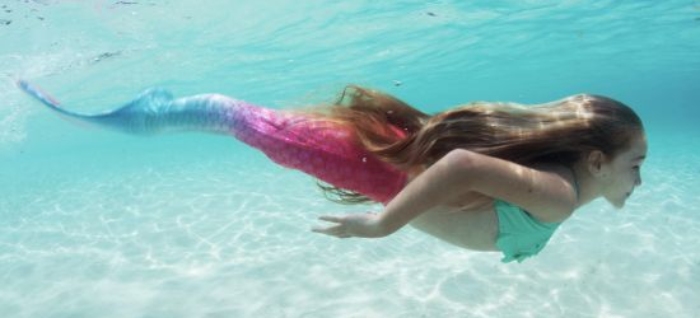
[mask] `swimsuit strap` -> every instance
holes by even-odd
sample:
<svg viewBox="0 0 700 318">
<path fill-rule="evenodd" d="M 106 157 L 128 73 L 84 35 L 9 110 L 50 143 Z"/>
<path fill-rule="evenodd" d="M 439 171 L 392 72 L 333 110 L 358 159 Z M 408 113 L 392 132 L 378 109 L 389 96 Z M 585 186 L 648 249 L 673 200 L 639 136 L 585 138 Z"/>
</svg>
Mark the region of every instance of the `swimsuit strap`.
<svg viewBox="0 0 700 318">
<path fill-rule="evenodd" d="M 572 167 L 566 167 L 571 171 L 573 178 L 573 183 L 574 189 L 575 187 L 577 201 L 578 201 L 579 195 L 579 185 L 577 175 L 575 171 Z"/>
</svg>

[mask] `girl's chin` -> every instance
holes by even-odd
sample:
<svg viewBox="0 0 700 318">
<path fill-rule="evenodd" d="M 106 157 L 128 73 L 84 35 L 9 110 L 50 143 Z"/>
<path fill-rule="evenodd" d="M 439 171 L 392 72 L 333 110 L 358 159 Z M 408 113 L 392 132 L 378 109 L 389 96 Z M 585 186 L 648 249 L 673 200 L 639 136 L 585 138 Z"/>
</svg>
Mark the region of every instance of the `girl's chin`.
<svg viewBox="0 0 700 318">
<path fill-rule="evenodd" d="M 626 198 L 622 198 L 624 199 L 612 200 L 608 199 L 607 201 L 615 208 L 617 209 L 621 209 L 624 207 L 626 200 Z"/>
</svg>

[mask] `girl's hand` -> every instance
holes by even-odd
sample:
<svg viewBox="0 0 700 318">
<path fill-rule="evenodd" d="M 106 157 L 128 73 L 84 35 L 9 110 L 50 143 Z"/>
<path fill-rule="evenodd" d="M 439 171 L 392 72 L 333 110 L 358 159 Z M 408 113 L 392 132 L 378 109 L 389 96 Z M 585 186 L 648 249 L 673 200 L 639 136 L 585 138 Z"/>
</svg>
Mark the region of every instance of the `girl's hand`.
<svg viewBox="0 0 700 318">
<path fill-rule="evenodd" d="M 340 238 L 358 237 L 371 238 L 377 238 L 389 235 L 390 233 L 381 223 L 377 214 L 373 213 L 367 213 L 363 214 L 352 214 L 337 216 L 323 216 L 319 217 L 320 220 L 334 223 L 336 224 L 324 227 L 316 227 L 312 229 L 313 232 L 320 233 Z"/>
</svg>

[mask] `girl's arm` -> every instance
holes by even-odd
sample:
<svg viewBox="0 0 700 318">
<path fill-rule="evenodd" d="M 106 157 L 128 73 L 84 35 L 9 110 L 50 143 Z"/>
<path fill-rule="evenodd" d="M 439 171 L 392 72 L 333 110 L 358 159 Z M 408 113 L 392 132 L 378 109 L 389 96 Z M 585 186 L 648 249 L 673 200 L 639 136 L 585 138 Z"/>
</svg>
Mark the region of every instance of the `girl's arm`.
<svg viewBox="0 0 700 318">
<path fill-rule="evenodd" d="M 459 149 L 450 152 L 413 180 L 388 204 L 382 213 L 338 216 L 322 216 L 321 220 L 332 222 L 337 224 L 324 228 L 315 228 L 315 232 L 341 237 L 381 237 L 393 233 L 421 214 L 437 206 L 448 204 L 466 193 L 476 192 L 512 203 L 528 211 L 543 222 L 551 222 L 560 221 L 568 217 L 574 209 L 576 202 L 575 190 L 569 181 L 555 173 L 537 170 L 504 160 L 465 150 Z"/>
</svg>

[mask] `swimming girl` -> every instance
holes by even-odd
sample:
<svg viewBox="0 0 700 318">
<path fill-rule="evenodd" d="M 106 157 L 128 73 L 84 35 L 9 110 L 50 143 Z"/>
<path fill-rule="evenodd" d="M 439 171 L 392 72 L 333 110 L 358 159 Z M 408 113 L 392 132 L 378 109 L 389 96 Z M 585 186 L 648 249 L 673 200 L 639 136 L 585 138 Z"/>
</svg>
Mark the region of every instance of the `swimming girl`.
<svg viewBox="0 0 700 318">
<path fill-rule="evenodd" d="M 19 81 L 18 86 L 58 113 L 72 119 L 133 134 L 148 135 L 166 131 L 195 130 L 232 135 L 241 141 L 260 150 L 278 164 L 305 172 L 323 181 L 322 190 L 332 199 L 343 203 L 377 202 L 383 204 L 383 211 L 374 213 L 320 216 L 320 220 L 330 222 L 312 231 L 340 238 L 359 237 L 377 238 L 389 235 L 409 224 L 422 231 L 450 243 L 473 250 L 503 252 L 503 262 L 520 261 L 536 254 L 543 248 L 559 225 L 580 207 L 601 196 L 620 209 L 636 187 L 641 184 L 640 168 L 648 151 L 642 121 L 628 106 L 607 97 L 583 94 L 544 104 L 527 106 L 509 103 L 476 102 L 432 115 L 426 114 L 389 95 L 356 86 L 348 86 L 333 105 L 298 111 L 271 110 L 217 94 L 200 95 L 175 99 L 164 90 L 149 90 L 121 108 L 95 115 L 78 114 L 62 108 L 56 100 L 24 81 Z"/>
</svg>

